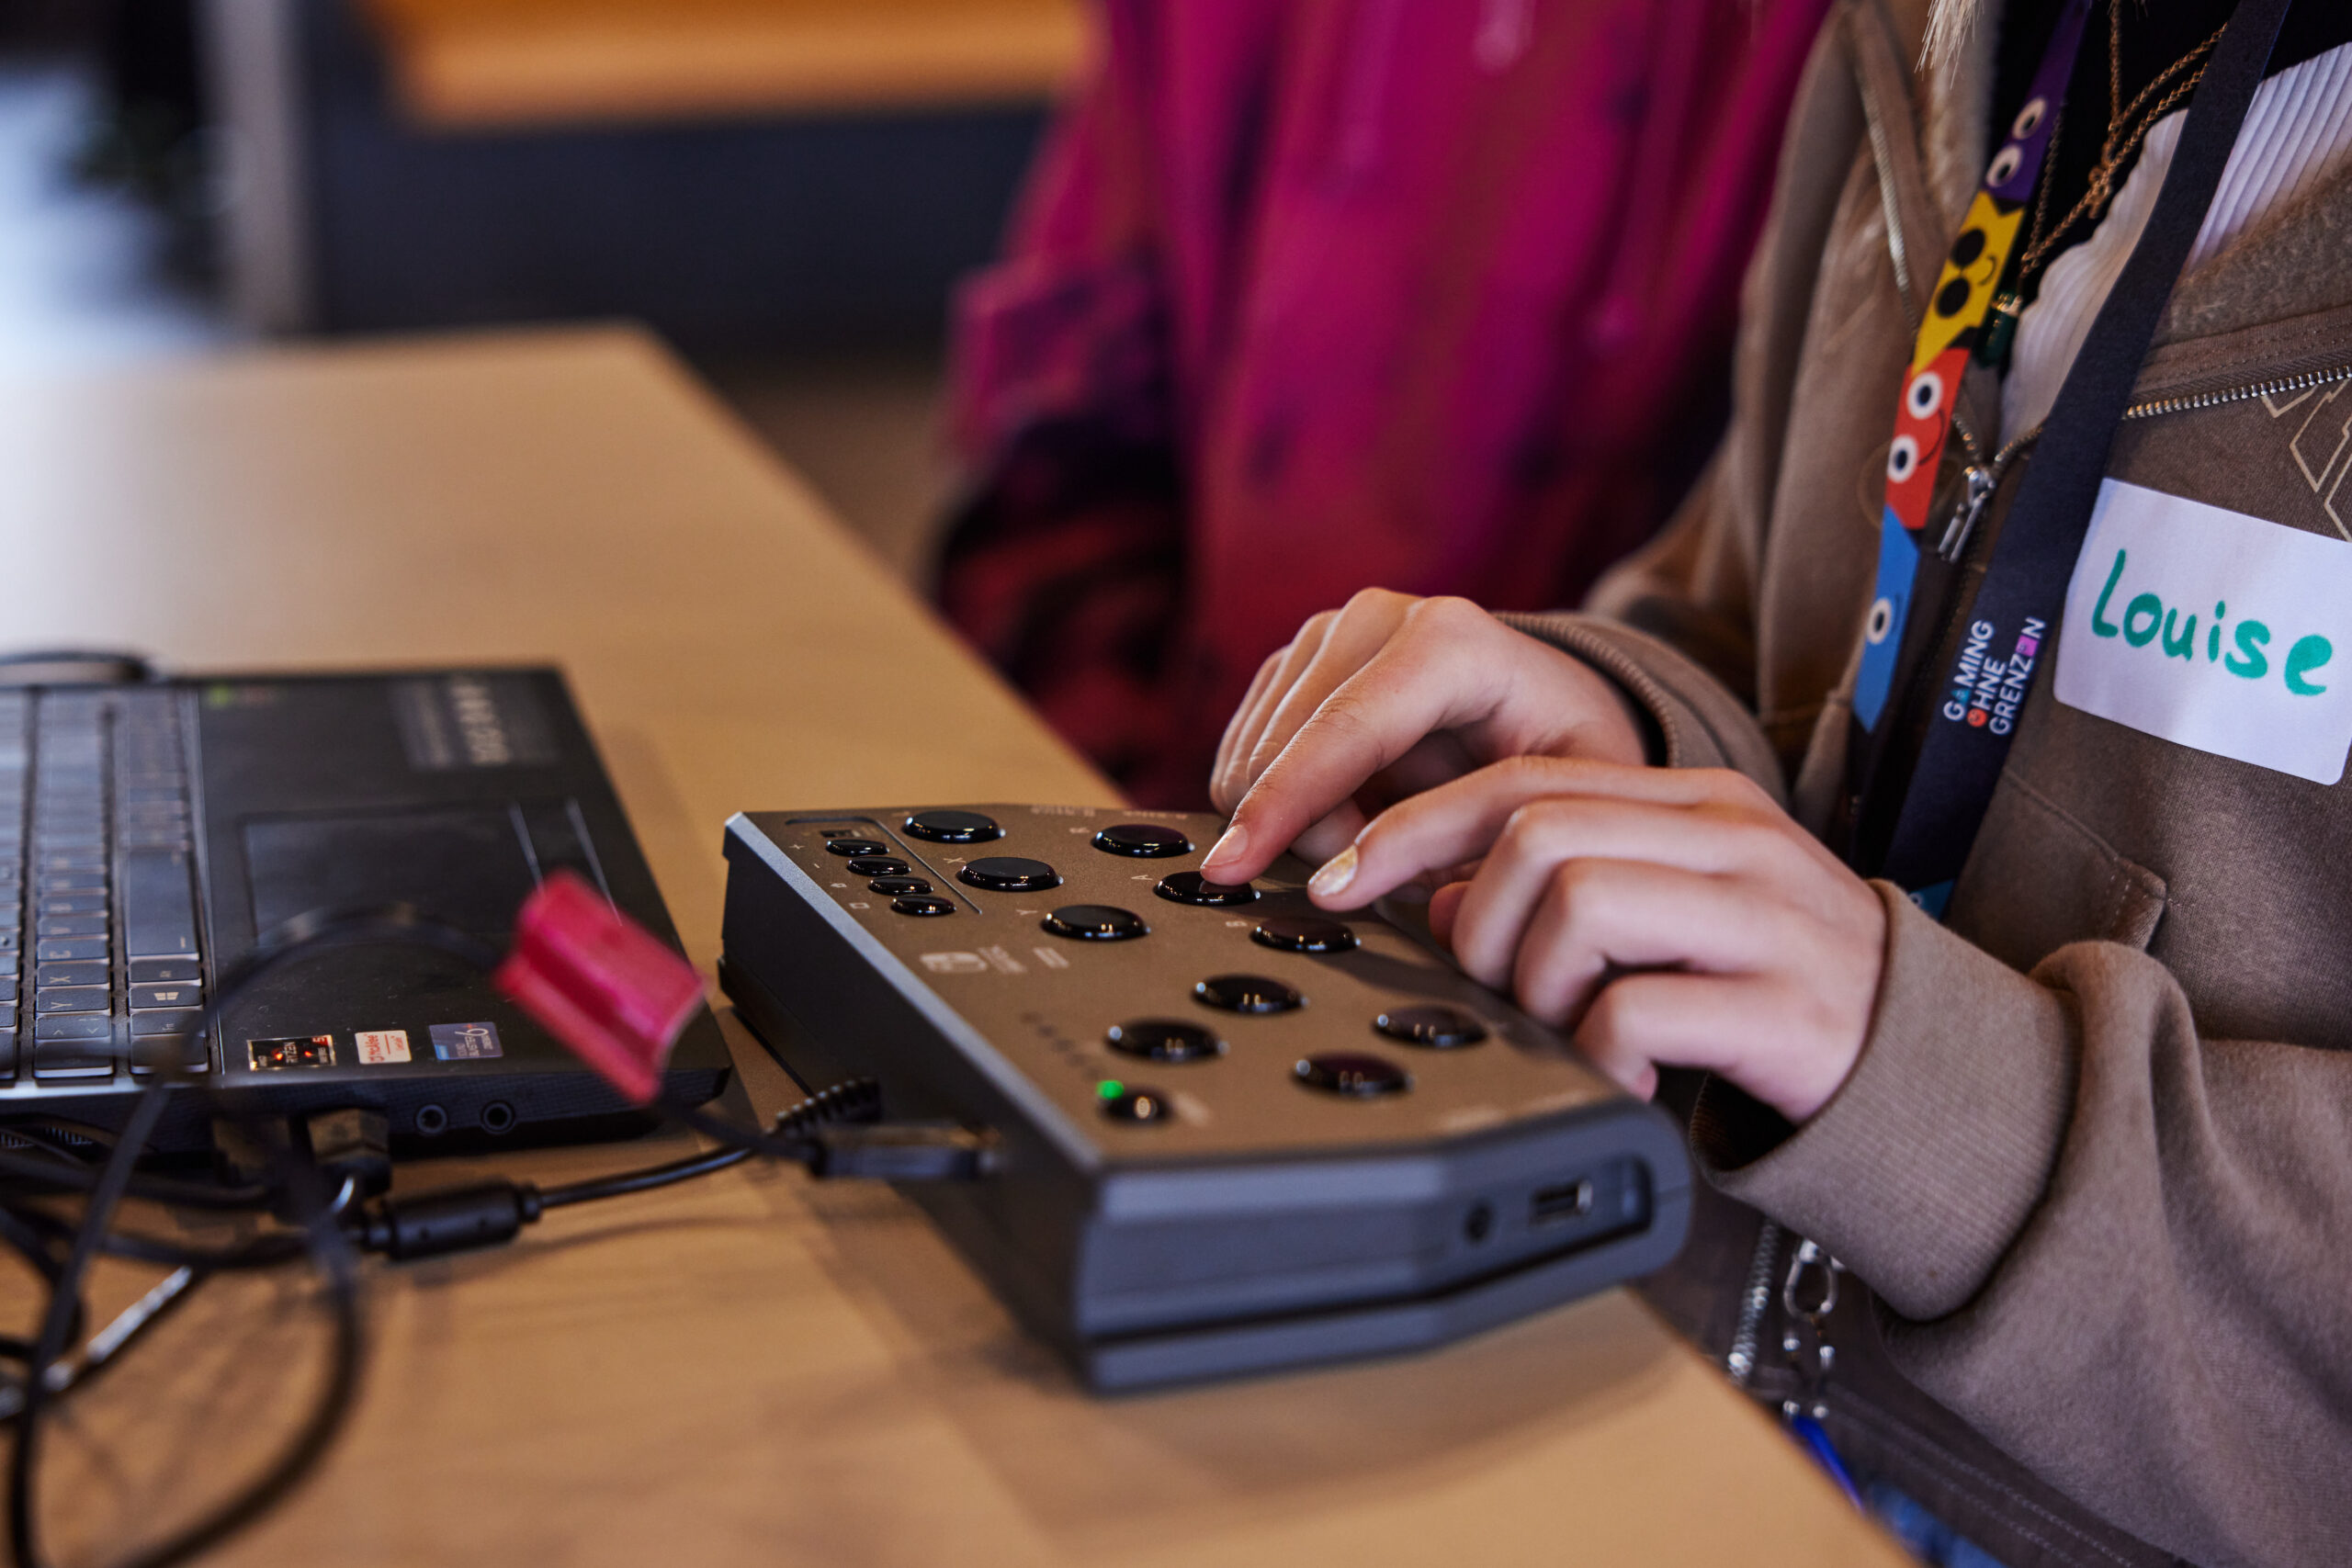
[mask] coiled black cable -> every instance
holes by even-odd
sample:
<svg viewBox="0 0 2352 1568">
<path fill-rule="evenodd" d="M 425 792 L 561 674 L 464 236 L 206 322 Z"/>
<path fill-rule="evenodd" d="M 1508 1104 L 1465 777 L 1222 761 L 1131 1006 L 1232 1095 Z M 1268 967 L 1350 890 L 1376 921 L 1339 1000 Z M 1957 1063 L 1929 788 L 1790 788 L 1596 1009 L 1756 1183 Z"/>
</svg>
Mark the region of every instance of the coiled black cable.
<svg viewBox="0 0 2352 1568">
<path fill-rule="evenodd" d="M 223 1010 L 255 985 L 294 963 L 361 943 L 395 943 L 436 949 L 487 973 L 501 960 L 497 948 L 404 905 L 306 914 L 272 930 L 227 971 L 138 1098 L 96 1176 L 57 1275 L 24 1370 L 9 1474 L 8 1542 L 17 1568 L 40 1568 L 36 1495 L 44 1415 L 52 1396 L 49 1377 L 81 1322 L 83 1283 L 107 1240 L 114 1214 L 133 1186 L 136 1164 L 152 1138 L 171 1093 L 192 1081 L 179 1063 L 184 1042 L 206 1039 Z M 300 1431 L 254 1483 L 203 1517 L 134 1557 L 128 1568 L 157 1568 L 185 1561 L 242 1528 L 283 1497 L 318 1461 L 348 1414 L 364 1350 L 355 1254 L 311 1166 L 286 1151 L 273 1155 L 275 1187 L 287 1197 L 326 1290 L 335 1329 L 329 1376 L 322 1395 Z M 252 1121 L 251 1112 L 232 1098 L 222 1106 L 240 1120 Z"/>
<path fill-rule="evenodd" d="M 8 1542 L 16 1568 L 41 1568 L 37 1505 L 43 1416 L 64 1389 L 119 1358 L 124 1348 L 218 1270 L 272 1267 L 307 1255 L 322 1280 L 334 1330 L 328 1381 L 300 1428 L 255 1481 L 203 1517 L 131 1558 L 123 1568 L 160 1568 L 183 1562 L 238 1531 L 287 1495 L 322 1458 L 349 1414 L 365 1351 L 356 1264 L 358 1247 L 403 1256 L 396 1208 L 389 1200 L 362 1214 L 349 1207 L 350 1185 L 331 1201 L 308 1157 L 261 1134 L 260 1121 L 238 1097 L 216 1097 L 216 1104 L 272 1154 L 268 1182 L 225 1188 L 140 1173 L 137 1168 L 173 1092 L 210 1089 L 178 1065 L 184 1042 L 206 1038 L 224 1010 L 252 987 L 290 964 L 352 945 L 383 943 L 430 947 L 486 973 L 503 956 L 492 944 L 402 905 L 309 914 L 274 929 L 225 974 L 115 1134 L 46 1118 L 27 1122 L 0 1151 L 0 1179 L 39 1195 L 86 1194 L 79 1217 L 70 1223 L 32 1206 L 0 1207 L 0 1242 L 20 1254 L 48 1285 L 49 1297 L 32 1341 L 0 1338 L 0 1358 L 22 1360 L 8 1476 Z M 418 1207 L 455 1199 L 463 1224 L 477 1222 L 462 1200 L 484 1196 L 483 1213 L 505 1205 L 507 1224 L 481 1239 L 501 1241 L 545 1210 L 655 1190 L 729 1168 L 757 1154 L 804 1164 L 815 1172 L 933 1180 L 975 1174 L 986 1166 L 986 1144 L 957 1128 L 879 1128 L 903 1136 L 865 1146 L 829 1144 L 828 1134 L 880 1120 L 880 1089 L 862 1078 L 820 1091 L 778 1116 L 765 1130 L 739 1127 L 690 1107 L 658 1100 L 652 1108 L 721 1145 L 710 1153 L 542 1190 L 519 1182 L 492 1183 L 454 1194 L 422 1194 Z M 113 1229 L 114 1214 L 130 1196 L 166 1206 L 218 1213 L 277 1209 L 294 1223 L 227 1247 L 198 1247 Z M 90 1349 L 78 1369 L 63 1359 L 86 1323 L 83 1285 L 100 1253 L 168 1265 L 175 1270 L 155 1294 L 117 1321 L 119 1337 Z M 105 1154 L 94 1166 L 83 1147 Z"/>
</svg>

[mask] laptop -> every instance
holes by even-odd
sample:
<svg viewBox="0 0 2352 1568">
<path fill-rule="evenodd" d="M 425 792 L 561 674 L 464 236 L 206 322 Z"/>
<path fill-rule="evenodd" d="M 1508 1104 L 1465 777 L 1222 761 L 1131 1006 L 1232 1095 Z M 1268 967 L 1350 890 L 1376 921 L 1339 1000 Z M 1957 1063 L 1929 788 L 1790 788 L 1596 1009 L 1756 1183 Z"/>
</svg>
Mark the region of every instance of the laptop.
<svg viewBox="0 0 2352 1568">
<path fill-rule="evenodd" d="M 116 1126 L 151 1070 L 133 1060 L 190 1024 L 209 989 L 266 931 L 313 909 L 401 902 L 503 946 L 519 905 L 548 874 L 570 869 L 674 947 L 675 929 L 559 671 L 504 668 L 0 685 L 0 1123 L 34 1113 Z M 216 1089 L 288 1115 L 355 1106 L 384 1111 L 398 1153 L 630 1134 L 648 1121 L 462 963 L 422 949 L 363 945 L 307 959 L 233 1003 L 204 1038 L 188 1041 L 185 1065 Z M 730 1058 L 707 1010 L 688 1025 L 668 1067 L 669 1094 L 699 1104 L 724 1089 Z M 195 1151 L 210 1142 L 205 1096 L 179 1095 L 158 1134 L 158 1148 Z"/>
</svg>

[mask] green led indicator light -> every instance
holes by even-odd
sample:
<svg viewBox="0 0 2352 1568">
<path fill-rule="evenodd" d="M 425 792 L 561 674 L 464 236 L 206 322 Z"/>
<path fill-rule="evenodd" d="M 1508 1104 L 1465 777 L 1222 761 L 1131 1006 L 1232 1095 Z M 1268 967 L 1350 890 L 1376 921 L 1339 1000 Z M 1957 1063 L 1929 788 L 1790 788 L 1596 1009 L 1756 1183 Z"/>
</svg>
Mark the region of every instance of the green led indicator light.
<svg viewBox="0 0 2352 1568">
<path fill-rule="evenodd" d="M 1125 1087 L 1123 1082 L 1114 1079 L 1106 1079 L 1099 1082 L 1097 1088 L 1098 1097 L 1105 1100 L 1116 1100 L 1125 1093 Z"/>
</svg>

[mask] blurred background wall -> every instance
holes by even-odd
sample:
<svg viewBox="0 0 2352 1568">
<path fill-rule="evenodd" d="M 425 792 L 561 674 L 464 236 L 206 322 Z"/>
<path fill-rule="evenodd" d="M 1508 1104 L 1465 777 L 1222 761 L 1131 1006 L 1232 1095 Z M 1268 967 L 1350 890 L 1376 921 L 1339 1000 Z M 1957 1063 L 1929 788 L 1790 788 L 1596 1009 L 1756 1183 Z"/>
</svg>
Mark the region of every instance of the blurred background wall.
<svg viewBox="0 0 2352 1568">
<path fill-rule="evenodd" d="M 932 424 L 950 284 L 991 255 L 1051 103 L 1088 48 L 1081 0 L 0 0 L 0 374 L 259 339 L 627 317 L 650 324 L 691 355 L 748 417 L 904 570 L 920 573 L 944 483 Z"/>
</svg>

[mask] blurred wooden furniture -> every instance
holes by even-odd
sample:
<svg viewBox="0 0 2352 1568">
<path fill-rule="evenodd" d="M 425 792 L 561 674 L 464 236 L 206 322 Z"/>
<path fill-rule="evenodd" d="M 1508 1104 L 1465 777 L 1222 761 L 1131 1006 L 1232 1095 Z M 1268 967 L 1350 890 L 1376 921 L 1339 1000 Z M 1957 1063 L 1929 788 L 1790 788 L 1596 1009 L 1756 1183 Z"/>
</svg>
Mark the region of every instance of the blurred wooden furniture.
<svg viewBox="0 0 2352 1568">
<path fill-rule="evenodd" d="M 1050 101 L 1076 73 L 1087 48 L 1084 0 L 197 0 L 219 145 L 226 152 L 219 236 L 229 296 L 243 324 L 263 332 L 381 331 L 583 318 L 635 318 L 703 349 L 830 346 L 935 337 L 954 279 L 990 257 Z"/>
<path fill-rule="evenodd" d="M 1509 1565 L 1903 1563 L 1753 1407 L 1621 1291 L 1432 1355 L 1146 1396 L 1093 1399 L 1021 1332 L 913 1210 L 886 1189 L 814 1186 L 798 1172 L 742 1165 L 694 1184 L 554 1213 L 507 1249 L 368 1272 L 374 1350 L 350 1427 L 304 1489 L 218 1555 L 231 1563 L 915 1564 Z M 717 949 L 726 814 L 902 797 L 1101 802 L 1108 792 L 660 349 L 638 334 L 504 335 L 258 355 L 195 367 L 0 389 L 0 557 L 10 563 L 10 643 L 136 644 L 193 669 L 554 659 L 566 666 L 691 953 L 707 965 Z M 299 1270 L 217 1278 L 51 1428 L 42 1517 L 57 1561 L 115 1561 L 227 1490 L 292 1429 L 318 1378 L 322 1333 Z M 679 1139 L 505 1155 L 496 1168 L 548 1183 L 675 1156 Z M 754 1042 L 730 1031 L 753 1100 L 773 1107 L 786 1089 Z M 156 1271 L 108 1265 L 93 1304 L 110 1314 Z M 0 1331 L 21 1332 L 28 1294 L 6 1270 Z M 442 1185 L 466 1167 L 407 1167 L 404 1184 Z"/>
<path fill-rule="evenodd" d="M 368 7 L 387 42 L 393 76 L 404 107 L 424 123 L 443 128 L 785 113 L 808 110 L 1035 101 L 1061 90 L 1079 68 L 1086 33 L 1080 0 L 368 0 Z"/>
</svg>

